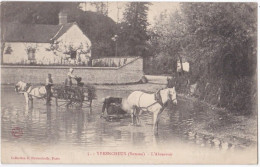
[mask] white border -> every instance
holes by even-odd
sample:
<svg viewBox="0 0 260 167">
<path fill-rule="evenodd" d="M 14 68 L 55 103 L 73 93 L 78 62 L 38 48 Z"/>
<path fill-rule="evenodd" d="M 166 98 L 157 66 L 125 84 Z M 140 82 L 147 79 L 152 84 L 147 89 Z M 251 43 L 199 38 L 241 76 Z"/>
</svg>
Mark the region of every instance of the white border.
<svg viewBox="0 0 260 167">
<path fill-rule="evenodd" d="M 241 0 L 211 0 L 213 1 L 205 0 L 195 0 L 197 1 L 191 0 L 184 0 L 180 1 L 174 0 L 166 1 L 168 0 L 142 0 L 140 1 L 159 2 L 257 2 L 258 4 L 258 15 L 257 13 L 258 19 L 258 37 L 257 42 L 258 40 L 257 64 L 259 65 L 260 62 L 259 57 L 260 42 L 259 41 L 260 30 L 259 25 L 260 20 L 259 16 L 260 4 L 259 5 L 260 0 L 247 0 L 249 1 Z M 0 164 L 0 166 L 13 167 L 27 167 L 29 166 L 44 167 L 48 166 L 49 167 L 64 166 L 73 167 L 80 166 L 78 165 L 68 165 L 64 164 L 56 165 L 49 165 L 45 164 L 41 165 L 37 164 L 25 164 L 27 165 L 18 164 L 14 165 Z M 114 166 L 119 167 L 128 166 L 145 167 L 143 166 L 149 167 L 147 166 L 158 167 L 174 166 L 172 165 L 107 165 L 113 167 Z M 175 165 L 174 164 L 175 167 L 194 166 L 201 166 L 205 167 L 216 166 L 226 167 L 231 165 Z M 259 142 L 258 144 L 258 164 L 256 165 L 232 165 L 233 166 L 239 167 L 252 166 L 260 166 L 259 163 L 260 156 L 259 155 Z M 64 1 L 59 0 L 48 0 L 43 2 L 56 2 L 58 1 L 65 2 L 63 1 L 70 2 L 72 1 L 68 0 L 62 0 Z M 97 2 L 102 0 L 76 0 L 79 2 L 88 2 L 95 1 Z M 260 134 L 259 128 L 260 122 L 259 117 L 259 113 L 258 116 L 258 143 L 259 141 L 259 132 Z M 84 166 L 95 167 L 101 167 L 106 165 L 85 165 Z M 22 0 L 0 0 L 0 2 L 11 1 L 24 1 Z M 259 67 L 257 67 L 258 76 L 258 80 L 260 78 Z M 260 102 L 259 98 L 258 99 L 258 112 L 260 108 L 259 102 Z M 119 1 L 123 2 L 127 2 L 129 1 L 123 0 L 117 0 Z M 258 85 L 258 97 L 259 97 L 259 86 L 259 82 Z M 32 2 L 37 0 L 26 0 Z M 114 1 L 115 2 L 116 0 L 108 0 L 112 2 Z M 139 1 L 137 0 L 130 0 L 133 1 Z M 83 165 L 79 165 L 82 167 Z M 1 155 L 0 157 L 1 159 Z"/>
</svg>

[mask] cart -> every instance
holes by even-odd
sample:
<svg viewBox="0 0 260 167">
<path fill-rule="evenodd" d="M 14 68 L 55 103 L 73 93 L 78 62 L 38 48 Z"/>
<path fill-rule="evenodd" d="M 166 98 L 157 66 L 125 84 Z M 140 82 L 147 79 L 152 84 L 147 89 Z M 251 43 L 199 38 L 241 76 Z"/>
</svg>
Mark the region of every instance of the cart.
<svg viewBox="0 0 260 167">
<path fill-rule="evenodd" d="M 96 97 L 96 93 L 95 87 L 94 87 L 90 85 L 74 85 L 70 86 L 60 85 L 55 85 L 52 89 L 52 96 L 55 98 L 56 106 L 61 107 L 61 106 L 70 107 L 79 107 L 83 108 L 86 107 L 90 107 L 92 106 L 92 102 Z"/>
</svg>

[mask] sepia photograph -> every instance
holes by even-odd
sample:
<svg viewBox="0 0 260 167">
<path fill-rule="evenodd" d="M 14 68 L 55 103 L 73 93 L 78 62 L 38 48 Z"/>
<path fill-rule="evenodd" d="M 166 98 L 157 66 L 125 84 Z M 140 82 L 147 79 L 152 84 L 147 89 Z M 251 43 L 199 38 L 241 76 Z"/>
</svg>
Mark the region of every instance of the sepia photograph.
<svg viewBox="0 0 260 167">
<path fill-rule="evenodd" d="M 232 164 L 258 164 L 258 82 L 257 78 L 258 2 L 178 2 L 104 1 L 70 2 L 66 1 L 50 2 L 32 1 L 28 2 L 2 1 L 0 3 L 1 19 L 1 164 L 195 164 Z"/>
</svg>

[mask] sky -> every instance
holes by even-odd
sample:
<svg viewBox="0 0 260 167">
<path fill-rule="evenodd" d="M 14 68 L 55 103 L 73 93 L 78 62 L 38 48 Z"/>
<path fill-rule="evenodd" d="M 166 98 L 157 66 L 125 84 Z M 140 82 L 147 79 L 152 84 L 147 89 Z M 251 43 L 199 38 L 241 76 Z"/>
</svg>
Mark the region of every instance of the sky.
<svg viewBox="0 0 260 167">
<path fill-rule="evenodd" d="M 177 2 L 151 2 L 152 5 L 149 6 L 148 17 L 148 21 L 152 27 L 153 23 L 154 25 L 154 18 L 158 16 L 159 16 L 160 13 L 166 10 L 169 13 L 173 12 L 179 9 L 179 3 Z M 114 20 L 116 22 L 121 22 L 123 17 L 123 13 L 125 8 L 126 2 L 107 2 L 108 6 L 108 16 Z M 89 3 L 82 3 L 81 6 L 83 10 L 91 11 L 95 11 L 95 8 Z M 119 18 L 120 19 L 117 19 L 117 13 L 119 13 Z M 118 11 L 119 9 L 119 12 Z"/>
</svg>

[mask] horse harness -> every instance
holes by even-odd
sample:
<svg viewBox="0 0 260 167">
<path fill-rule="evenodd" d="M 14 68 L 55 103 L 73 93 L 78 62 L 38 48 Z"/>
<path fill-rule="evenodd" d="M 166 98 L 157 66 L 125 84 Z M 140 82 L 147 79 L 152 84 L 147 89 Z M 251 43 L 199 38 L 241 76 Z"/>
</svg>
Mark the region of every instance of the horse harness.
<svg viewBox="0 0 260 167">
<path fill-rule="evenodd" d="M 139 100 L 138 103 L 139 107 L 138 108 L 144 109 L 148 110 L 148 108 L 156 104 L 157 103 L 159 103 L 161 106 L 162 107 L 164 108 L 167 103 L 163 104 L 162 99 L 160 92 L 162 90 L 158 90 L 154 95 L 154 98 L 155 102 L 150 105 L 146 107 L 140 107 L 140 100 L 142 96 L 144 93 L 143 93 L 139 96 Z"/>
<path fill-rule="evenodd" d="M 26 83 L 26 85 L 25 89 L 24 94 L 26 92 L 27 93 L 28 93 L 30 98 L 33 97 L 38 97 L 29 93 L 31 93 L 31 92 L 35 87 L 30 84 L 31 83 Z"/>
<path fill-rule="evenodd" d="M 31 92 L 27 92 L 32 86 L 30 83 L 26 83 L 25 91 L 24 92 L 30 93 Z M 32 90 L 32 89 L 31 88 L 31 90 Z"/>
</svg>

